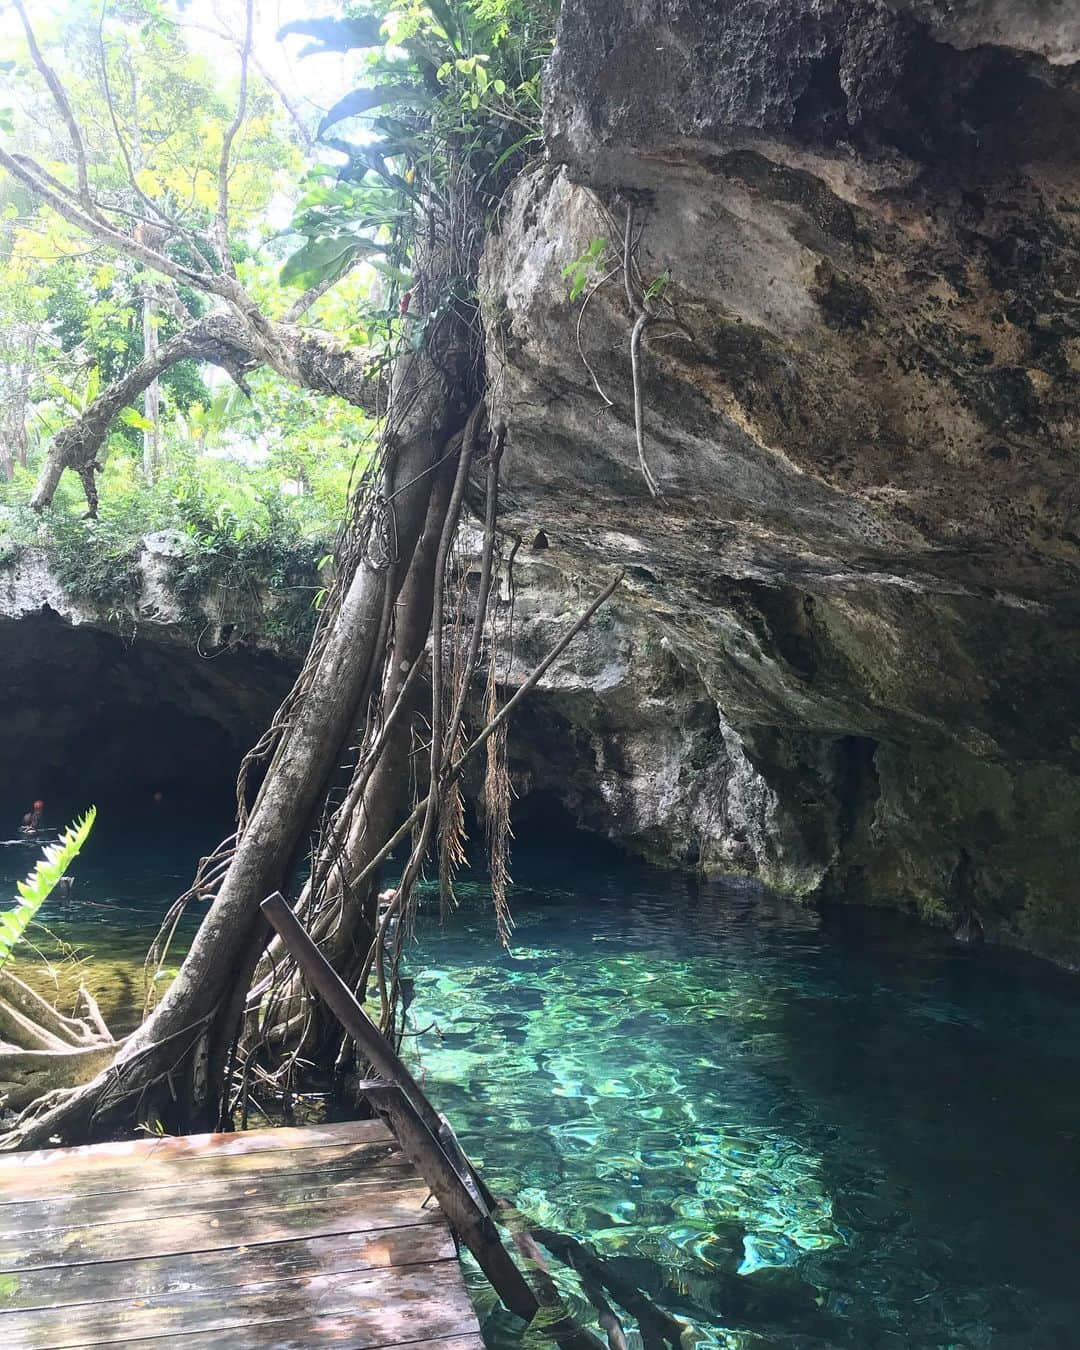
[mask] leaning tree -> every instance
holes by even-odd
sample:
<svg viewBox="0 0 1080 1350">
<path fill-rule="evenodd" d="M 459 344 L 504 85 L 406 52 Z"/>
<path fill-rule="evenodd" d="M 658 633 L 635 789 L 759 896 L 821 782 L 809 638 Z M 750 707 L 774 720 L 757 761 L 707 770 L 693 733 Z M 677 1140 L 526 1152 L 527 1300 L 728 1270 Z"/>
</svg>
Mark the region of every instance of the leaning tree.
<svg viewBox="0 0 1080 1350">
<path fill-rule="evenodd" d="M 32 502 L 46 509 L 65 470 L 80 476 L 93 514 L 100 452 L 114 418 L 181 359 L 213 363 L 244 386 L 250 371 L 264 366 L 315 396 L 335 396 L 374 413 L 377 430 L 371 458 L 353 493 L 335 554 L 335 576 L 299 679 L 240 770 L 235 833 L 203 862 L 188 897 L 212 900 L 176 978 L 133 1035 L 84 1062 L 99 1070 L 82 1083 L 59 1080 L 20 1117 L 5 1141 L 15 1147 L 127 1128 L 153 1117 L 175 1130 L 228 1121 L 252 1081 L 292 1084 L 298 1063 L 341 1061 L 347 1049 L 323 1022 L 259 913 L 260 900 L 286 883 L 310 852 L 310 874 L 297 903 L 321 945 L 356 990 L 377 989 L 385 1028 L 394 1030 L 401 944 L 413 920 L 416 881 L 433 858 L 447 899 L 463 852 L 462 776 L 474 753 L 484 750 L 497 909 L 505 932 L 506 721 L 513 704 L 596 611 L 592 605 L 513 699 L 500 708 L 491 660 L 484 717 L 467 729 L 467 698 L 490 642 L 486 614 L 502 543 L 496 514 L 503 427 L 488 425 L 476 279 L 484 236 L 510 178 L 538 147 L 539 74 L 558 6 L 533 0 L 373 3 L 358 17 L 293 24 L 319 50 L 369 49 L 366 82 L 325 116 L 318 134 L 338 152 L 340 167 L 309 182 L 294 225 L 306 242 L 285 264 L 281 280 L 295 295 L 276 318 L 243 282 L 230 217 L 231 168 L 259 71 L 253 48 L 253 0 L 234 42 L 240 80 L 235 112 L 221 134 L 213 204 L 200 209 L 143 187 L 116 115 L 110 119 L 129 173 L 105 184 L 63 79 L 39 45 L 24 0 L 13 0 L 37 77 L 54 103 L 71 149 L 67 172 L 54 172 L 40 158 L 0 147 L 0 168 L 86 238 L 142 266 L 177 330 L 52 439 Z M 362 261 L 382 272 L 385 342 L 357 349 L 307 321 L 319 297 Z M 454 538 L 467 501 L 484 520 L 479 595 L 452 582 Z M 395 846 L 406 855 L 400 878 L 379 895 L 381 866 Z M 338 139 L 342 123 L 367 118 L 357 144 Z M 17 1073 L 18 1049 L 0 1056 L 0 1077 Z"/>
</svg>

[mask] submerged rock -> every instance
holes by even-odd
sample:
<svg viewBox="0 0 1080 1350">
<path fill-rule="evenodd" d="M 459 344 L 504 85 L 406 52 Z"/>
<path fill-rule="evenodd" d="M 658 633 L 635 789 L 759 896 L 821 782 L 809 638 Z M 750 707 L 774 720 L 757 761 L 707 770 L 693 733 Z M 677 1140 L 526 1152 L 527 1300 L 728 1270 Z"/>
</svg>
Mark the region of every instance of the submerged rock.
<svg viewBox="0 0 1080 1350">
<path fill-rule="evenodd" d="M 507 513 L 516 529 L 549 545 L 531 565 L 536 632 L 594 592 L 597 578 L 626 567 L 627 582 L 603 629 L 547 682 L 517 740 L 532 742 L 521 771 L 559 796 L 583 822 L 660 854 L 752 871 L 788 889 L 905 906 L 952 925 L 960 912 L 952 880 L 962 856 L 986 932 L 1071 962 L 1080 960 L 1080 730 L 1080 484 L 1076 473 L 1080 374 L 1080 22 L 1068 6 L 988 0 L 843 3 L 835 0 L 566 0 L 546 91 L 549 161 L 516 185 L 486 255 L 483 285 L 492 388 L 509 428 L 504 464 Z M 663 493 L 653 499 L 638 466 L 620 241 L 633 204 L 637 290 L 656 282 L 664 314 L 645 334 L 642 369 L 646 457 Z M 608 241 L 581 297 L 571 302 L 566 271 L 598 238 Z"/>
</svg>

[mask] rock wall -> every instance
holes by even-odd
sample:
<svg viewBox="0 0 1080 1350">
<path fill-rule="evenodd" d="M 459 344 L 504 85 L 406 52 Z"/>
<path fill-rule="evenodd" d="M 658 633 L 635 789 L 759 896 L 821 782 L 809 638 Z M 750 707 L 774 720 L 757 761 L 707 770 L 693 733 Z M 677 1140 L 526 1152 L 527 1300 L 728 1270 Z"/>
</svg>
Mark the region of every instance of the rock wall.
<svg viewBox="0 0 1080 1350">
<path fill-rule="evenodd" d="M 628 576 L 609 628 L 539 696 L 580 756 L 541 755 L 522 771 L 558 790 L 582 819 L 658 853 L 751 870 L 786 888 L 904 906 L 1072 961 L 1080 960 L 1080 625 L 1080 444 L 1080 14 L 1050 1 L 566 0 L 547 88 L 548 161 L 516 186 L 486 257 L 483 290 L 494 399 L 509 428 L 505 462 L 507 513 L 528 539 L 543 529 L 551 612 L 621 566 Z M 632 205 L 635 294 L 659 279 L 658 317 L 644 336 L 642 372 L 646 457 L 663 490 L 654 500 L 637 465 L 629 345 L 633 321 L 621 280 L 622 237 Z M 600 237 L 609 242 L 584 294 L 571 303 L 565 270 Z"/>
</svg>

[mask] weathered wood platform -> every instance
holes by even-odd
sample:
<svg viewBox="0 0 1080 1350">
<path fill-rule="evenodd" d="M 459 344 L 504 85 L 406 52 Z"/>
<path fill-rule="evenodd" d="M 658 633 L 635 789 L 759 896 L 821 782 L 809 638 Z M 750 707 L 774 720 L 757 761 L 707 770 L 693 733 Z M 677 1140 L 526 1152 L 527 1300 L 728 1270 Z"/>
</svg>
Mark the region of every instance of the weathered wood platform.
<svg viewBox="0 0 1080 1350">
<path fill-rule="evenodd" d="M 402 1345 L 418 1350 L 481 1350 L 479 1328 L 463 1283 L 449 1230 L 423 1182 L 397 1151 L 391 1134 L 378 1122 L 141 1141 L 0 1157 L 0 1346 L 5 1350 L 54 1350 L 87 1346 L 162 1346 L 166 1349 L 304 1350 L 323 1345 L 360 1350 Z"/>
</svg>

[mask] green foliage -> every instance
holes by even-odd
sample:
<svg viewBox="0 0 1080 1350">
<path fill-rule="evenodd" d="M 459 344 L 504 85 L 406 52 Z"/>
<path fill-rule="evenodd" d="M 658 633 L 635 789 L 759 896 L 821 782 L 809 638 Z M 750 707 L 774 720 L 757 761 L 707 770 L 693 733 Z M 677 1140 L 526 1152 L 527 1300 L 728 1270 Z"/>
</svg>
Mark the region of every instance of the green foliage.
<svg viewBox="0 0 1080 1350">
<path fill-rule="evenodd" d="M 83 818 L 67 828 L 57 842 L 44 847 L 44 856 L 25 880 L 17 883 L 19 900 L 15 908 L 0 914 L 0 969 L 4 966 L 38 912 L 85 844 L 96 818 L 96 808 L 91 806 Z"/>
<path fill-rule="evenodd" d="M 313 429 L 303 448 L 296 448 L 289 433 L 261 466 L 189 451 L 177 455 L 156 484 L 146 485 L 134 458 L 114 454 L 106 466 L 99 519 L 85 520 L 78 483 L 62 480 L 52 507 L 40 518 L 25 505 L 35 479 L 31 471 L 19 470 L 10 484 L 0 484 L 0 566 L 14 562 L 27 547 L 43 548 L 51 571 L 69 598 L 98 607 L 121 625 L 129 623 L 144 580 L 140 566 L 145 535 L 160 530 L 177 530 L 186 547 L 170 561 L 168 578 L 194 642 L 204 630 L 210 613 L 231 627 L 233 641 L 250 635 L 288 650 L 302 650 L 315 624 L 323 563 L 343 513 L 354 450 L 341 435 L 350 424 L 343 415 L 342 425 Z M 305 405 L 268 391 L 268 416 L 299 417 Z M 208 423 L 211 410 L 200 410 Z"/>
<path fill-rule="evenodd" d="M 287 260 L 282 269 L 280 278 L 282 285 L 295 285 L 303 289 L 340 276 L 361 254 L 381 251 L 372 241 L 353 235 L 312 238 Z"/>
<path fill-rule="evenodd" d="M 357 48 L 381 45 L 381 19 L 376 15 L 361 15 L 347 18 L 330 18 L 295 20 L 285 24 L 279 31 L 279 37 L 297 34 L 312 36 L 315 41 L 299 51 L 300 57 L 331 52 L 343 52 Z"/>
<path fill-rule="evenodd" d="M 308 175 L 292 228 L 307 241 L 284 266 L 282 282 L 307 285 L 339 274 L 359 256 L 366 240 L 373 265 L 390 284 L 367 318 L 369 344 L 391 352 L 403 336 L 420 346 L 433 315 L 399 314 L 398 297 L 410 287 L 414 244 L 427 227 L 428 213 L 441 202 L 451 215 L 450 200 L 466 191 L 479 218 L 492 217 L 510 179 L 541 145 L 540 82 L 543 63 L 552 45 L 558 0 L 373 0 L 356 19 L 305 21 L 288 25 L 284 32 L 307 32 L 324 43 L 307 51 L 363 49 L 366 68 L 363 84 L 335 104 L 320 126 L 320 135 L 346 125 L 348 139 L 327 140 L 332 149 L 348 157 L 347 165 L 317 164 Z M 455 294 L 444 303 L 472 302 L 473 297 Z"/>
<path fill-rule="evenodd" d="M 246 498 L 235 492 L 226 497 L 216 494 L 203 478 L 191 478 L 176 499 L 177 514 L 191 547 L 170 562 L 170 583 L 194 627 L 204 623 L 206 601 L 216 601 L 239 637 L 253 629 L 264 639 L 287 649 L 301 649 L 310 638 L 317 616 L 315 601 L 320 587 L 319 570 L 327 548 L 327 537 L 307 534 L 297 511 L 276 488 L 264 487 Z"/>
<path fill-rule="evenodd" d="M 651 282 L 644 292 L 644 300 L 648 302 L 661 299 L 665 293 L 671 281 L 671 274 L 670 269 L 666 269 Z"/>
<path fill-rule="evenodd" d="M 570 280 L 569 298 L 571 302 L 576 301 L 583 293 L 590 279 L 594 274 L 608 247 L 608 241 L 605 236 L 593 239 L 585 252 L 562 269 L 562 275 Z"/>
<path fill-rule="evenodd" d="M 121 500 L 95 521 L 83 519 L 68 511 L 54 508 L 50 514 L 47 549 L 51 571 L 65 592 L 74 599 L 98 605 L 111 615 L 119 615 L 138 594 L 141 578 L 138 564 L 141 535 L 134 526 L 132 502 Z"/>
</svg>

